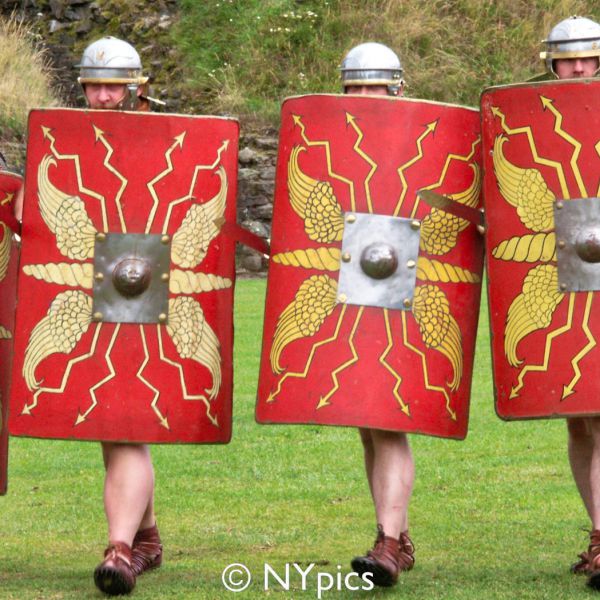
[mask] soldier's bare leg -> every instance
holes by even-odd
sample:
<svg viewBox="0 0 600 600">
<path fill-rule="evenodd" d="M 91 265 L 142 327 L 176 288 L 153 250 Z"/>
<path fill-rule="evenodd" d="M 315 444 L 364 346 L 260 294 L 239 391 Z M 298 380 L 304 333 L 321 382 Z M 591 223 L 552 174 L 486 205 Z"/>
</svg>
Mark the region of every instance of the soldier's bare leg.
<svg viewBox="0 0 600 600">
<path fill-rule="evenodd" d="M 414 548 L 407 532 L 408 526 L 408 507 L 412 493 L 414 478 L 414 463 L 407 435 L 403 433 L 368 429 L 359 429 L 364 451 L 365 467 L 371 493 L 375 507 L 378 533 L 374 548 L 365 556 L 356 557 L 352 561 L 352 568 L 361 575 L 368 572 L 372 573 L 374 585 L 391 586 L 396 582 L 399 572 L 411 569 L 414 563 Z"/>
<path fill-rule="evenodd" d="M 374 499 L 377 522 L 382 525 L 386 535 L 398 538 L 401 532 L 408 530 L 408 507 L 412 493 L 414 478 L 414 463 L 407 435 L 400 432 L 391 432 L 379 430 L 371 430 L 371 435 L 373 446 L 372 487 L 372 494 Z"/>
<path fill-rule="evenodd" d="M 154 482 L 154 472 L 148 446 L 137 444 L 126 444 L 102 443 L 103 454 L 106 470 L 104 493 L 104 503 L 109 529 L 109 539 L 110 543 L 121 542 L 131 545 L 138 529 L 145 529 L 155 524 L 155 519 L 153 502 Z"/>
<path fill-rule="evenodd" d="M 583 502 L 591 521 L 593 521 L 593 508 L 591 484 L 591 472 L 592 458 L 594 450 L 594 441 L 588 423 L 590 419 L 584 418 L 567 418 L 568 438 L 568 452 L 571 469 L 574 479 Z"/>
</svg>

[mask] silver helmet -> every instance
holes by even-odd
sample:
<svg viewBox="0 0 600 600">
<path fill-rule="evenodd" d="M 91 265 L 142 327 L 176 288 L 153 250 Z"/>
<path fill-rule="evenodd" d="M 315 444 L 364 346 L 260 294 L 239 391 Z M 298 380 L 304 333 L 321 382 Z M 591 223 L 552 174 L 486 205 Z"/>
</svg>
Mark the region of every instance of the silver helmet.
<svg viewBox="0 0 600 600">
<path fill-rule="evenodd" d="M 355 46 L 347 53 L 340 66 L 343 89 L 349 86 L 387 85 L 388 95 L 397 96 L 404 82 L 402 78 L 403 72 L 399 57 L 388 47 L 382 44 L 374 42 L 368 42 Z"/>
<path fill-rule="evenodd" d="M 572 16 L 560 22 L 552 28 L 547 39 L 543 40 L 546 45 L 546 50 L 540 53 L 540 58 L 544 60 L 548 71 L 556 75 L 553 62 L 557 59 L 599 57 L 599 67 L 600 65 L 600 24 L 588 18 L 576 16 Z"/>
</svg>

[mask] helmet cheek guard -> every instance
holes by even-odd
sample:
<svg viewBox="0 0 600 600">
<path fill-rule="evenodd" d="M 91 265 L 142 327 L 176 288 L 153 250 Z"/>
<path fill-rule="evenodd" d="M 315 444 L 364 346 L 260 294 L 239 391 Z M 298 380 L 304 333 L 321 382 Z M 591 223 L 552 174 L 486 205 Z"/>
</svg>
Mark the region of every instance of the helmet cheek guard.
<svg viewBox="0 0 600 600">
<path fill-rule="evenodd" d="M 343 90 L 350 86 L 386 86 L 388 95 L 393 96 L 398 96 L 404 83 L 403 77 L 403 69 L 396 53 L 386 46 L 379 43 L 369 42 L 353 47 L 346 55 L 340 67 Z"/>
</svg>

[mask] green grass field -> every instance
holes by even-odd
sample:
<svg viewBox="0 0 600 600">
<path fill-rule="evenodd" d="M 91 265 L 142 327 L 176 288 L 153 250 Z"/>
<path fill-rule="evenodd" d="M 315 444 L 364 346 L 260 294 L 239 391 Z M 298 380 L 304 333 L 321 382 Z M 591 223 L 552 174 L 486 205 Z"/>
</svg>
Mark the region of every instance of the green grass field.
<svg viewBox="0 0 600 600">
<path fill-rule="evenodd" d="M 356 430 L 307 426 L 260 426 L 253 422 L 265 284 L 262 280 L 242 280 L 237 284 L 234 421 L 233 441 L 227 446 L 183 447 L 166 446 L 153 448 L 157 480 L 157 515 L 166 552 L 162 569 L 139 578 L 135 599 L 193 599 L 318 598 L 316 571 L 346 575 L 351 557 L 366 550 L 373 543 L 375 522 L 363 468 L 360 444 Z M 465 442 L 412 437 L 417 479 L 410 511 L 411 533 L 416 546 L 416 565 L 393 590 L 323 592 L 322 598 L 491 599 L 566 599 L 595 596 L 585 586 L 585 578 L 572 576 L 567 568 L 587 543 L 587 520 L 567 467 L 565 425 L 560 421 L 503 423 L 494 414 L 487 326 L 482 317 L 479 333 L 469 433 Z M 0 598 L 20 600 L 102 598 L 94 588 L 91 574 L 103 551 L 107 535 L 101 502 L 103 473 L 99 444 L 11 439 L 8 494 L 0 499 Z M 286 591 L 272 577 L 269 591 L 263 588 L 263 571 L 267 563 L 283 578 L 286 563 L 295 562 L 306 569 L 310 563 L 318 563 L 307 577 L 307 589 L 303 592 L 300 574 L 290 577 L 290 589 Z M 220 574 L 227 565 L 238 562 L 247 565 L 255 579 L 246 591 L 236 594 L 224 590 Z"/>
</svg>

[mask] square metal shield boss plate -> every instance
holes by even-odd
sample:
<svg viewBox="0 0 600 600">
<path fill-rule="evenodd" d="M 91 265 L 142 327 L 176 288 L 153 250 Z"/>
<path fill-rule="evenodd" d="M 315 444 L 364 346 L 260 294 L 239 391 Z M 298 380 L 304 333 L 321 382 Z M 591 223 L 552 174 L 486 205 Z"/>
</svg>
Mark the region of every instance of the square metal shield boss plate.
<svg viewBox="0 0 600 600">
<path fill-rule="evenodd" d="M 554 205 L 554 211 L 557 255 L 559 290 L 563 292 L 588 291 L 600 290 L 600 198 L 582 198 L 569 200 L 558 200 Z"/>
<path fill-rule="evenodd" d="M 93 317 L 95 321 L 122 323 L 166 323 L 168 318 L 168 304 L 170 253 L 171 246 L 170 237 L 156 234 L 131 234 L 97 233 L 94 250 Z"/>
<path fill-rule="evenodd" d="M 419 251 L 420 229 L 420 222 L 414 219 L 359 213 L 346 213 L 344 232 L 342 242 L 342 256 L 338 286 L 338 302 L 349 304 L 406 310 L 411 310 L 416 278 L 416 265 Z"/>
</svg>

